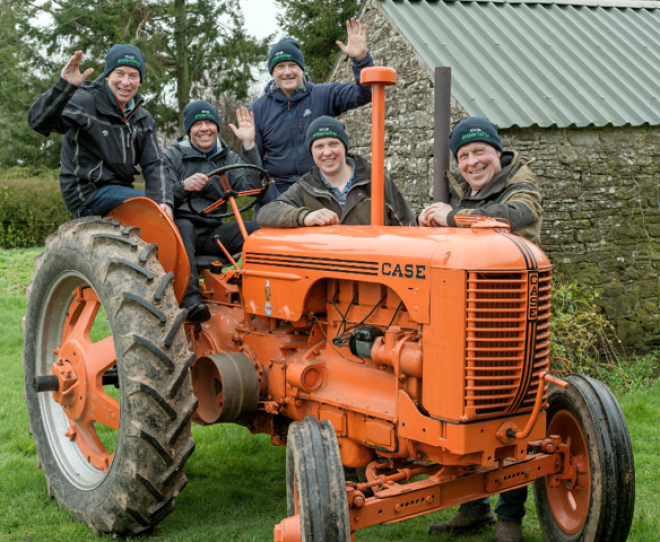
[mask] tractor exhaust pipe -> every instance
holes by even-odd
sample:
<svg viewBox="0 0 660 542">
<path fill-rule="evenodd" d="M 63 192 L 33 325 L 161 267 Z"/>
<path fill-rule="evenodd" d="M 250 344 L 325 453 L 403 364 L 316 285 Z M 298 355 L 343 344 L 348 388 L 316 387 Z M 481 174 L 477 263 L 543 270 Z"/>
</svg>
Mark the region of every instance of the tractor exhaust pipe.
<svg viewBox="0 0 660 542">
<path fill-rule="evenodd" d="M 360 78 L 360 84 L 372 87 L 372 161 L 371 184 L 371 226 L 384 226 L 384 156 L 385 134 L 385 86 L 396 84 L 396 72 L 393 68 L 383 67 L 370 67 L 362 70 Z"/>
<path fill-rule="evenodd" d="M 451 67 L 435 67 L 434 97 L 434 173 L 433 196 L 434 202 L 440 202 L 449 203 L 449 191 L 448 182 L 444 175 L 444 171 L 449 170 L 450 161 L 449 135 L 451 123 Z"/>
</svg>

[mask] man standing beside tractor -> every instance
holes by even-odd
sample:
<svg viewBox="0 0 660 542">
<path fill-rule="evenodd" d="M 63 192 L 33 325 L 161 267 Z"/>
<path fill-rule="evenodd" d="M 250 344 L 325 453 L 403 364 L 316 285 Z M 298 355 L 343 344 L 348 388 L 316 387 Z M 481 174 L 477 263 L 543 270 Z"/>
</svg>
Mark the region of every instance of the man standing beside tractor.
<svg viewBox="0 0 660 542">
<path fill-rule="evenodd" d="M 497 127 L 484 117 L 472 117 L 457 124 L 450 134 L 450 148 L 459 165 L 460 173 L 444 172 L 450 187 L 450 204 L 438 202 L 424 209 L 418 218 L 420 226 L 458 226 L 455 219 L 456 215 L 483 216 L 509 220 L 511 231 L 539 245 L 542 216 L 542 198 L 538 188 L 538 182 L 528 165 L 534 160 L 521 157 L 514 151 L 503 151 Z M 522 524 L 527 496 L 527 486 L 502 493 L 495 509 L 498 518 L 493 542 L 520 542 L 522 538 Z M 467 532 L 496 522 L 491 508 L 490 497 L 462 504 L 458 512 L 446 522 L 434 523 L 429 529 L 430 534 Z"/>
<path fill-rule="evenodd" d="M 141 107 L 143 99 L 136 93 L 144 79 L 145 61 L 140 49 L 132 45 L 114 45 L 107 54 L 103 75 L 91 83 L 86 81 L 94 70 L 90 68 L 81 74 L 82 51 L 77 51 L 62 70 L 58 82 L 31 106 L 28 117 L 29 126 L 46 137 L 53 131 L 62 135 L 60 186 L 66 207 L 76 218 L 94 215 L 104 215 L 128 199 L 145 195 L 157 203 L 172 218 L 172 199 L 171 190 L 166 178 L 164 161 L 158 145 L 156 125 L 152 116 Z M 139 173 L 136 168 L 139 163 L 146 183 L 146 191 L 133 189 L 133 178 Z"/>
<path fill-rule="evenodd" d="M 211 316 L 208 307 L 203 303 L 199 287 L 199 279 L 194 253 L 223 257 L 223 253 L 215 240 L 216 236 L 231 255 L 240 252 L 244 241 L 237 222 L 224 223 L 221 219 L 201 217 L 193 212 L 190 205 L 197 209 L 203 209 L 226 196 L 217 179 L 212 180 L 206 174 L 221 167 L 244 163 L 261 167 L 261 162 L 255 142 L 254 116 L 244 107 L 236 111 L 238 127 L 229 125 L 242 143 L 243 159 L 230 150 L 225 142 L 218 137 L 220 121 L 217 109 L 208 102 L 200 100 L 188 104 L 184 110 L 184 127 L 186 134 L 175 141 L 164 151 L 169 181 L 172 187 L 175 209 L 174 218 L 185 246 L 191 269 L 189 285 L 181 303 L 181 308 L 190 308 L 186 321 L 197 323 L 207 321 Z M 236 191 L 249 190 L 261 187 L 259 174 L 253 170 L 237 169 L 227 173 L 230 186 Z M 250 234 L 258 229 L 257 222 L 245 221 L 246 232 Z M 217 211 L 226 209 L 226 204 Z"/>
<path fill-rule="evenodd" d="M 315 84 L 304 74 L 305 62 L 299 44 L 291 38 L 284 38 L 271 48 L 268 57 L 268 68 L 273 78 L 266 87 L 264 95 L 257 99 L 249 108 L 255 114 L 256 140 L 264 167 L 274 179 L 277 190 L 271 188 L 263 201 L 264 205 L 284 192 L 303 175 L 309 172 L 314 164 L 305 141 L 305 135 L 311 123 L 320 116 L 327 115 L 335 117 L 348 110 L 356 108 L 371 102 L 371 87 L 360 85 L 360 74 L 363 68 L 373 66 L 373 60 L 367 49 L 366 41 L 367 27 L 354 18 L 346 23 L 348 35 L 347 44 L 337 43 L 341 50 L 353 60 L 354 84 L 329 83 Z"/>
<path fill-rule="evenodd" d="M 348 153 L 349 140 L 342 122 L 327 116 L 321 116 L 309 125 L 305 140 L 306 146 L 316 166 L 307 174 L 303 176 L 286 192 L 264 207 L 258 215 L 259 226 L 286 228 L 343 224 L 348 225 L 370 225 L 371 207 L 369 196 L 371 192 L 371 164 L 361 156 Z M 386 204 L 385 225 L 415 225 L 415 216 L 398 188 L 389 178 L 385 176 L 385 200 Z"/>
</svg>

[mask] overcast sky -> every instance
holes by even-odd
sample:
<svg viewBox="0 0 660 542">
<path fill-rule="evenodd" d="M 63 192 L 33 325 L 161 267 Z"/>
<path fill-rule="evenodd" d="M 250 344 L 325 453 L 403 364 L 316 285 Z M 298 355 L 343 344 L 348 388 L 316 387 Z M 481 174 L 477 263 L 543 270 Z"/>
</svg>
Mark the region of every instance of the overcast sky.
<svg viewBox="0 0 660 542">
<path fill-rule="evenodd" d="M 245 27 L 248 33 L 256 37 L 261 39 L 271 34 L 276 33 L 278 37 L 282 37 L 276 18 L 279 11 L 276 6 L 274 0 L 241 0 L 239 1 L 245 20 Z M 265 61 L 260 68 L 260 73 L 259 82 L 255 84 L 255 88 L 260 91 L 264 85 L 270 78 L 267 69 L 267 65 Z"/>
</svg>

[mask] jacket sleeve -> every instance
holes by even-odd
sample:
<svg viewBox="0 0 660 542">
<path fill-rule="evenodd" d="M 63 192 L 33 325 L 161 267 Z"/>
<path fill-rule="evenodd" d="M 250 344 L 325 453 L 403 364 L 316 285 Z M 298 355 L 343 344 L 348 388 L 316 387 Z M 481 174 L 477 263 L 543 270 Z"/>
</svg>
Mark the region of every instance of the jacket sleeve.
<svg viewBox="0 0 660 542">
<path fill-rule="evenodd" d="M 405 198 L 394 182 L 390 179 L 388 184 L 391 188 L 391 194 L 393 205 L 393 210 L 402 226 L 417 226 L 417 218 L 415 214 L 408 204 Z"/>
<path fill-rule="evenodd" d="M 172 186 L 167 177 L 165 161 L 163 154 L 159 147 L 155 122 L 151 117 L 148 128 L 144 133 L 144 139 L 139 163 L 145 180 L 145 186 L 146 196 L 159 204 L 164 203 L 173 206 Z"/>
<path fill-rule="evenodd" d="M 261 208 L 257 216 L 257 222 L 260 227 L 269 228 L 294 228 L 303 226 L 303 220 L 306 215 L 312 211 L 304 206 L 303 192 L 297 182 L 289 188 L 286 192 L 273 201 Z"/>
<path fill-rule="evenodd" d="M 261 188 L 260 176 L 257 171 L 250 169 L 238 169 L 228 172 L 228 179 L 232 188 L 237 191 L 243 191 Z M 242 158 L 229 150 L 226 160 L 226 165 L 249 164 L 261 167 L 262 163 L 259 156 L 258 147 L 256 146 L 249 150 L 242 149 Z"/>
<path fill-rule="evenodd" d="M 184 190 L 179 182 L 183 180 L 182 175 L 182 162 L 176 150 L 169 146 L 163 153 L 165 162 L 167 181 L 169 184 L 172 192 L 173 204 L 173 208 L 178 208 L 185 202 L 188 193 Z"/>
<path fill-rule="evenodd" d="M 368 52 L 364 59 L 357 61 L 353 60 L 353 71 L 355 79 L 355 83 L 331 83 L 330 96 L 331 105 L 333 108 L 332 116 L 336 116 L 348 110 L 356 108 L 371 102 L 372 98 L 372 92 L 371 87 L 360 85 L 360 74 L 363 69 L 374 65 L 372 56 Z"/>
<path fill-rule="evenodd" d="M 66 107 L 78 88 L 60 77 L 54 86 L 40 96 L 30 108 L 28 115 L 28 123 L 30 127 L 39 133 L 47 137 L 54 131 L 60 134 L 64 134 L 70 129 L 79 126 L 84 123 L 86 117 L 80 117 L 76 107 Z"/>
<path fill-rule="evenodd" d="M 542 218 L 542 198 L 540 193 L 532 184 L 524 183 L 519 183 L 512 186 L 504 196 L 501 202 L 492 202 L 482 207 L 475 209 L 453 209 L 447 216 L 447 222 L 449 226 L 456 227 L 457 225 L 454 217 L 458 215 L 483 216 L 493 218 L 500 218 L 508 220 L 511 225 L 511 231 L 516 232 L 530 227 Z"/>
</svg>

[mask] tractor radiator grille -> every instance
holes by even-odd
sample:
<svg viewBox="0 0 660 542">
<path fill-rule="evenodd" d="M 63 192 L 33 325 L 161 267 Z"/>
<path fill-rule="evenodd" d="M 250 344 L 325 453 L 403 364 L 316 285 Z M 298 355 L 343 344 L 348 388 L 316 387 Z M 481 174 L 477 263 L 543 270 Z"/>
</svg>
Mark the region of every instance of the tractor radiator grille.
<svg viewBox="0 0 660 542">
<path fill-rule="evenodd" d="M 548 366 L 551 274 L 550 270 L 538 272 L 501 273 L 479 272 L 468 272 L 466 339 L 466 379 L 465 414 L 470 419 L 500 415 L 509 412 L 531 409 L 536 398 L 539 373 Z"/>
</svg>

